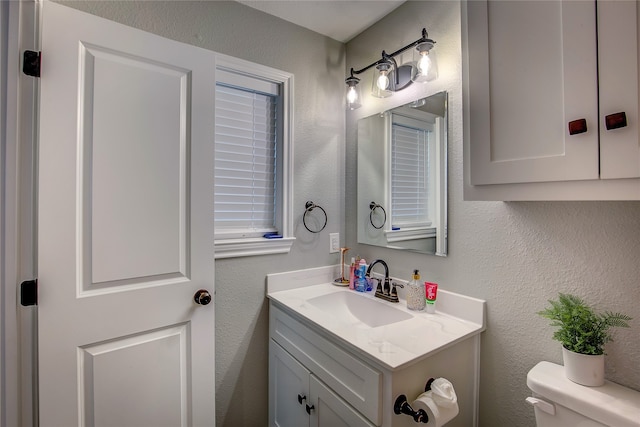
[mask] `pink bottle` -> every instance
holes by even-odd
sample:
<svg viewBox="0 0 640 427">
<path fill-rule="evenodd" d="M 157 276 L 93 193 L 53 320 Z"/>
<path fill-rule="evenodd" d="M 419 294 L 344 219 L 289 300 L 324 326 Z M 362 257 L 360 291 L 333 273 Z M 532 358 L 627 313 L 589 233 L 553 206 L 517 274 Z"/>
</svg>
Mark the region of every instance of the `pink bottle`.
<svg viewBox="0 0 640 427">
<path fill-rule="evenodd" d="M 349 273 L 349 289 L 354 290 L 355 286 L 354 287 L 355 273 L 356 266 L 354 257 L 352 257 L 351 260 L 350 268 Z"/>
</svg>

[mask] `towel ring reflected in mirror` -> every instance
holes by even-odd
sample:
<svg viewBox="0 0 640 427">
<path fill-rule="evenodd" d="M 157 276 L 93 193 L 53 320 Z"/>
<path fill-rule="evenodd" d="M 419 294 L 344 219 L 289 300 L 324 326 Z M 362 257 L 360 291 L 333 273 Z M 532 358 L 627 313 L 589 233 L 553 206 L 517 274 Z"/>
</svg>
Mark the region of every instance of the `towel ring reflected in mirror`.
<svg viewBox="0 0 640 427">
<path fill-rule="evenodd" d="M 370 208 L 370 222 L 374 228 L 379 229 L 381 229 L 385 225 L 387 218 L 387 216 L 386 211 L 382 205 L 376 203 L 376 202 L 372 201 L 369 206 Z M 379 208 L 382 212 L 383 216 L 383 220 L 381 225 L 377 226 L 374 222 L 374 215 Z"/>
<path fill-rule="evenodd" d="M 311 201 L 307 201 L 305 205 L 305 212 L 303 216 L 303 223 L 305 227 L 309 232 L 314 233 L 318 233 L 322 231 L 326 227 L 328 218 L 325 210 L 320 206 Z M 315 209 L 316 208 L 321 210 L 324 216 L 324 224 L 319 229 L 315 230 L 310 229 L 307 223 L 307 215 Z"/>
</svg>

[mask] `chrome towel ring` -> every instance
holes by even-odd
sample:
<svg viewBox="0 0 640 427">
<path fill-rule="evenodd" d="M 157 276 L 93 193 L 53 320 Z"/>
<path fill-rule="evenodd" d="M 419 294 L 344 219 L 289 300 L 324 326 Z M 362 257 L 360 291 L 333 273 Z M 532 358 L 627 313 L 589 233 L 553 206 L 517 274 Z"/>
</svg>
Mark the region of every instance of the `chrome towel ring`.
<svg viewBox="0 0 640 427">
<path fill-rule="evenodd" d="M 314 233 L 318 233 L 322 231 L 326 227 L 328 218 L 326 211 L 320 206 L 311 201 L 307 201 L 305 205 L 305 212 L 303 216 L 303 223 L 305 227 L 309 232 Z M 307 223 L 307 214 L 313 211 L 316 208 L 320 209 L 324 215 L 324 223 L 320 229 L 314 230 L 310 229 Z"/>
</svg>

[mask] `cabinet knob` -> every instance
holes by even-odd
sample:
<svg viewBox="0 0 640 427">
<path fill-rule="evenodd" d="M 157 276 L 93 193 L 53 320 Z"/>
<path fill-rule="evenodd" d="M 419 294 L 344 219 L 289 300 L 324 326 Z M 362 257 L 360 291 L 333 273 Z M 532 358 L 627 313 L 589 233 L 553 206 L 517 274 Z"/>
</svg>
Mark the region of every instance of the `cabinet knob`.
<svg viewBox="0 0 640 427">
<path fill-rule="evenodd" d="M 620 112 L 605 116 L 605 125 L 607 130 L 612 130 L 628 126 L 627 125 L 627 120 L 625 112 Z"/>
<path fill-rule="evenodd" d="M 314 405 L 309 406 L 308 404 L 304 405 L 306 406 L 306 412 L 310 415 L 313 410 L 314 412 Z"/>
<path fill-rule="evenodd" d="M 569 133 L 569 135 L 574 135 L 583 133 L 587 132 L 587 124 L 586 119 L 583 118 L 581 119 L 574 120 L 568 123 Z"/>
<path fill-rule="evenodd" d="M 299 404 L 302 404 L 303 401 L 306 400 L 306 396 L 304 395 L 298 394 L 297 396 Z"/>
</svg>

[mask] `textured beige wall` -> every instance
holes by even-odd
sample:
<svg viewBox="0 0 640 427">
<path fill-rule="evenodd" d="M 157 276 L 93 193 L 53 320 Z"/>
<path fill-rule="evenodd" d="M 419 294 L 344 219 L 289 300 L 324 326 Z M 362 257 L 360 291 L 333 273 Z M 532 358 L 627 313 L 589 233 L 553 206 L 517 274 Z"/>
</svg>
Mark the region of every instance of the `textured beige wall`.
<svg viewBox="0 0 640 427">
<path fill-rule="evenodd" d="M 220 1 L 89 1 L 63 3 L 81 10 L 173 39 L 283 70 L 294 74 L 294 189 L 293 206 L 296 241 L 290 254 L 253 257 L 216 261 L 216 417 L 218 426 L 265 426 L 267 421 L 268 313 L 265 297 L 265 275 L 271 273 L 339 263 L 339 254 L 328 254 L 330 232 L 340 232 L 344 237 L 344 111 L 343 107 L 344 59 L 344 44 L 234 2 Z M 306 200 L 312 200 L 323 207 L 328 215 L 328 223 L 324 231 L 318 234 L 308 233 L 301 221 Z"/>
<path fill-rule="evenodd" d="M 410 1 L 347 44 L 346 68 L 359 68 L 373 61 L 383 48 L 390 52 L 418 38 L 420 29 L 425 26 L 436 43 L 439 63 L 446 57 L 447 68 L 440 67 L 440 79 L 428 87 L 413 87 L 384 100 L 366 99 L 364 107 L 347 115 L 346 140 L 346 220 L 348 245 L 367 259 L 384 258 L 389 264 L 392 275 L 408 279 L 413 268 L 419 268 L 424 279 L 437 282 L 445 289 L 487 300 L 487 331 L 482 335 L 480 425 L 487 427 L 534 426 L 533 411 L 524 400 L 529 392 L 526 386 L 526 374 L 540 359 L 561 363 L 560 343 L 551 340 L 552 328 L 536 314 L 558 291 L 575 293 L 605 310 L 621 311 L 634 317 L 631 329 L 620 329 L 615 332 L 616 341 L 607 345 L 607 378 L 640 390 L 640 224 L 640 202 L 463 202 L 462 197 L 463 170 L 462 159 L 460 28 L 460 5 L 453 1 Z M 355 192 L 356 172 L 356 121 L 360 118 L 442 89 L 449 89 L 449 258 L 404 253 L 356 244 Z M 363 90 L 371 86 L 367 79 Z"/>
</svg>

